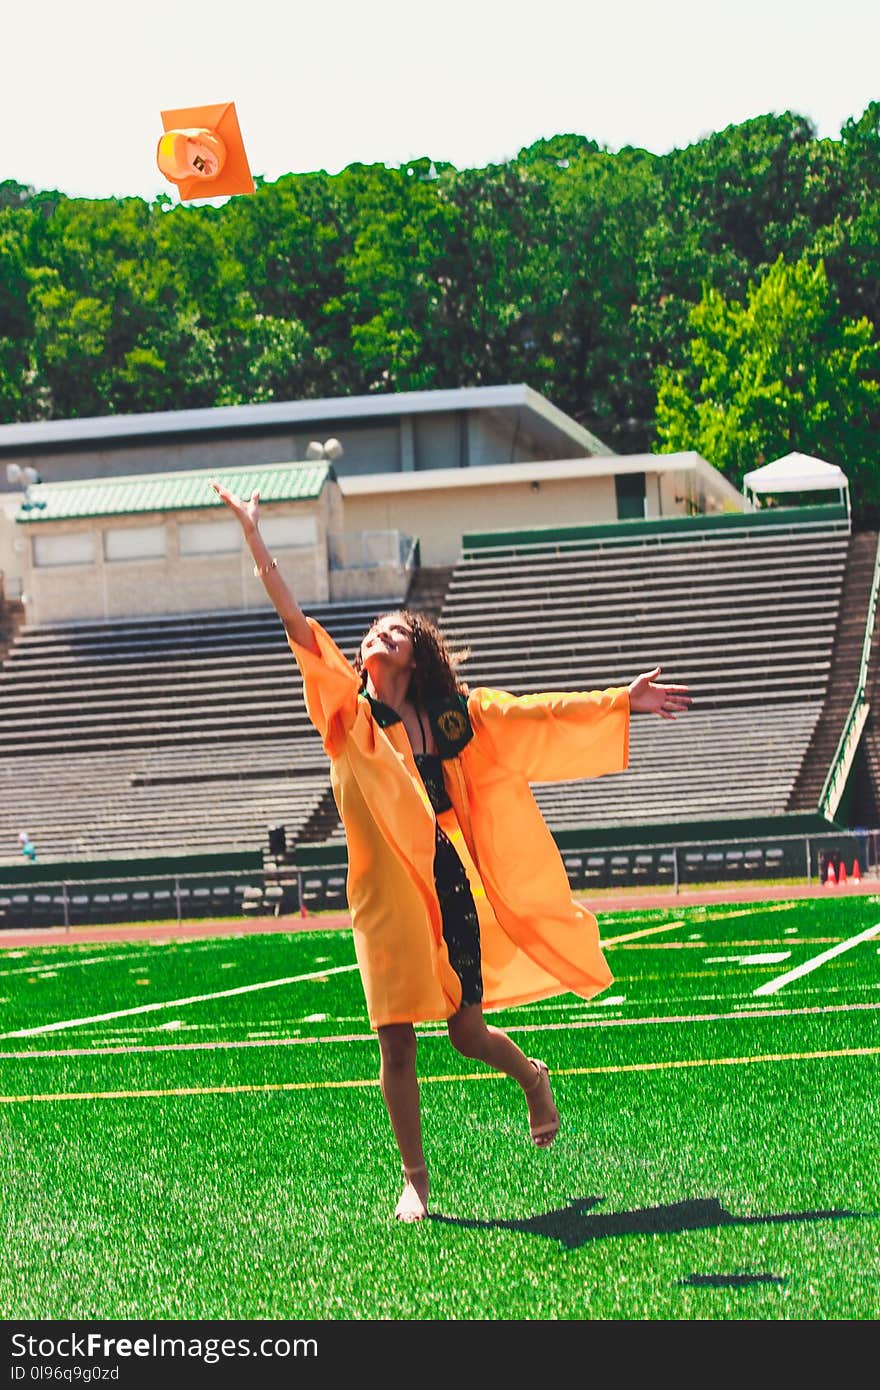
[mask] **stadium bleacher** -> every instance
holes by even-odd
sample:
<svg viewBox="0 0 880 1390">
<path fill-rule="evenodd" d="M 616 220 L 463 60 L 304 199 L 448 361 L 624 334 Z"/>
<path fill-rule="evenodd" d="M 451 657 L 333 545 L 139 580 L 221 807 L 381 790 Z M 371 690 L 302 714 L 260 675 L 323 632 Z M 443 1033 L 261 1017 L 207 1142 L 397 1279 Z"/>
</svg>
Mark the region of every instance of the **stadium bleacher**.
<svg viewBox="0 0 880 1390">
<path fill-rule="evenodd" d="M 42 860 L 89 858 L 262 847 L 268 824 L 283 822 L 294 841 L 327 794 L 327 760 L 304 710 L 299 676 L 280 624 L 273 611 L 108 623 L 82 623 L 22 629 L 0 673 L 0 793 L 3 827 L 1 863 L 16 863 L 16 832 L 25 826 Z M 373 603 L 316 607 L 313 612 L 344 648 L 351 649 L 374 614 Z"/>
<path fill-rule="evenodd" d="M 704 531 L 686 540 L 677 532 L 613 541 L 604 538 L 561 546 L 481 547 L 464 554 L 452 577 L 440 619 L 449 641 L 471 646 L 466 675 L 471 685 L 495 685 L 519 694 L 537 690 L 600 688 L 629 682 L 637 673 L 661 665 L 663 680 L 689 685 L 695 700 L 691 712 L 674 722 L 636 717 L 632 723 L 630 768 L 622 774 L 589 782 L 536 785 L 536 797 L 551 827 L 777 815 L 785 811 L 827 693 L 849 541 L 846 528 L 838 525 L 758 531 L 744 519 L 742 530 Z"/>
<path fill-rule="evenodd" d="M 744 517 L 742 527 L 615 534 L 564 543 L 538 541 L 466 548 L 447 583 L 439 621 L 450 643 L 470 646 L 464 679 L 517 692 L 619 685 L 658 664 L 665 680 L 689 684 L 695 705 L 683 720 L 633 719 L 629 771 L 590 782 L 538 784 L 534 793 L 553 831 L 583 828 L 777 816 L 786 811 L 828 693 L 850 537 L 845 522 L 757 528 Z M 25 826 L 44 862 L 264 848 L 268 825 L 284 823 L 291 857 L 302 837 L 339 846 L 341 829 L 329 796 L 326 757 L 304 711 L 298 673 L 275 613 L 263 610 L 104 622 L 81 622 L 20 629 L 0 672 L 0 799 L 3 825 L 0 866 L 20 863 L 16 833 Z M 668 852 L 641 846 L 614 854 L 583 852 L 568 855 L 571 882 L 584 887 L 713 873 L 720 878 L 770 867 L 767 855 L 715 848 L 713 862 L 674 862 Z M 310 608 L 344 650 L 350 653 L 377 610 L 372 600 Z M 313 907 L 344 903 L 344 872 L 310 875 L 303 889 Z M 104 903 L 107 915 L 132 908 L 133 888 L 126 903 Z M 243 907 L 243 889 L 227 883 L 227 892 Z"/>
</svg>

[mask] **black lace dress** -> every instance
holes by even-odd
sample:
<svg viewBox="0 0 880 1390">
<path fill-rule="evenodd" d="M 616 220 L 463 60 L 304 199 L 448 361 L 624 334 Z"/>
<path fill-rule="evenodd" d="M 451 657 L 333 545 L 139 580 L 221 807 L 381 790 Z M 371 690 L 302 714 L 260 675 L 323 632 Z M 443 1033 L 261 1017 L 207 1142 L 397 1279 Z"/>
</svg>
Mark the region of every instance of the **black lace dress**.
<svg viewBox="0 0 880 1390">
<path fill-rule="evenodd" d="M 464 867 L 452 843 L 441 826 L 437 822 L 434 867 L 435 884 L 442 915 L 442 928 L 450 962 L 462 985 L 462 1007 L 480 1003 L 483 997 L 479 925 L 477 910 Z M 439 754 L 422 753 L 413 755 L 436 816 L 453 808 L 445 787 Z"/>
</svg>

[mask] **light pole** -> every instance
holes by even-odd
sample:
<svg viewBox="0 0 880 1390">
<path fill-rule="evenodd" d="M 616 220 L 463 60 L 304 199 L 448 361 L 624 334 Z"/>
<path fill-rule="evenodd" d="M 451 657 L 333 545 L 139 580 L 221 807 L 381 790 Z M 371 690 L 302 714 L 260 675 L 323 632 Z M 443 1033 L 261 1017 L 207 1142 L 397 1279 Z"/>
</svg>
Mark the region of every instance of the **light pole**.
<svg viewBox="0 0 880 1390">
<path fill-rule="evenodd" d="M 36 469 L 28 465 L 23 466 L 15 463 L 8 463 L 6 471 L 7 481 L 13 485 L 18 483 L 22 484 L 24 496 L 22 504 L 22 510 L 41 509 L 46 507 L 46 501 L 33 499 L 30 495 L 31 487 L 42 482 L 41 476 Z"/>
<path fill-rule="evenodd" d="M 318 441 L 311 441 L 306 448 L 306 458 L 311 461 L 326 460 L 335 463 L 344 453 L 343 446 L 337 438 L 330 438 L 322 443 Z"/>
</svg>

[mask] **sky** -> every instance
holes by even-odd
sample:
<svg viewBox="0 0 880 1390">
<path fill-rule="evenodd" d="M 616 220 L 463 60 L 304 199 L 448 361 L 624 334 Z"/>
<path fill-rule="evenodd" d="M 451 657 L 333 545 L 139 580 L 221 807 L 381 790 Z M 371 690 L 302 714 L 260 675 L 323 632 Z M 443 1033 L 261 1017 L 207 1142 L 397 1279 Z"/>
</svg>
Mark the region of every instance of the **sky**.
<svg viewBox="0 0 880 1390">
<path fill-rule="evenodd" d="M 423 155 L 464 168 L 502 162 L 540 138 L 573 131 L 615 150 L 630 144 L 661 154 L 759 114 L 793 110 L 811 119 L 821 137 L 836 138 L 844 121 L 880 98 L 880 3 L 857 0 L 835 6 L 824 0 L 740 0 L 729 6 L 714 0 L 441 0 L 324 0 L 320 5 L 294 0 L 204 0 L 189 8 L 176 0 L 28 0 L 5 6 L 0 37 L 0 178 L 89 198 L 176 194 L 155 165 L 163 109 L 234 100 L 251 170 L 271 181 L 286 173 L 323 169 L 332 174 L 354 162 L 398 166 Z"/>
</svg>

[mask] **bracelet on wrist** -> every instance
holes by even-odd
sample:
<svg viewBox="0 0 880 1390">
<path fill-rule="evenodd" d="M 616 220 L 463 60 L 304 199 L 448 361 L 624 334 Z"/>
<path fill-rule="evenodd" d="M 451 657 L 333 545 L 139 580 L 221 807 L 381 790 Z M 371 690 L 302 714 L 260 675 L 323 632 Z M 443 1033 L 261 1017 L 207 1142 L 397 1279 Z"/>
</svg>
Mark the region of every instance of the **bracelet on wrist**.
<svg viewBox="0 0 880 1390">
<path fill-rule="evenodd" d="M 276 568 L 278 563 L 276 558 L 272 558 L 268 564 L 262 567 L 255 565 L 253 571 L 255 577 L 259 578 L 263 578 Z"/>
</svg>

